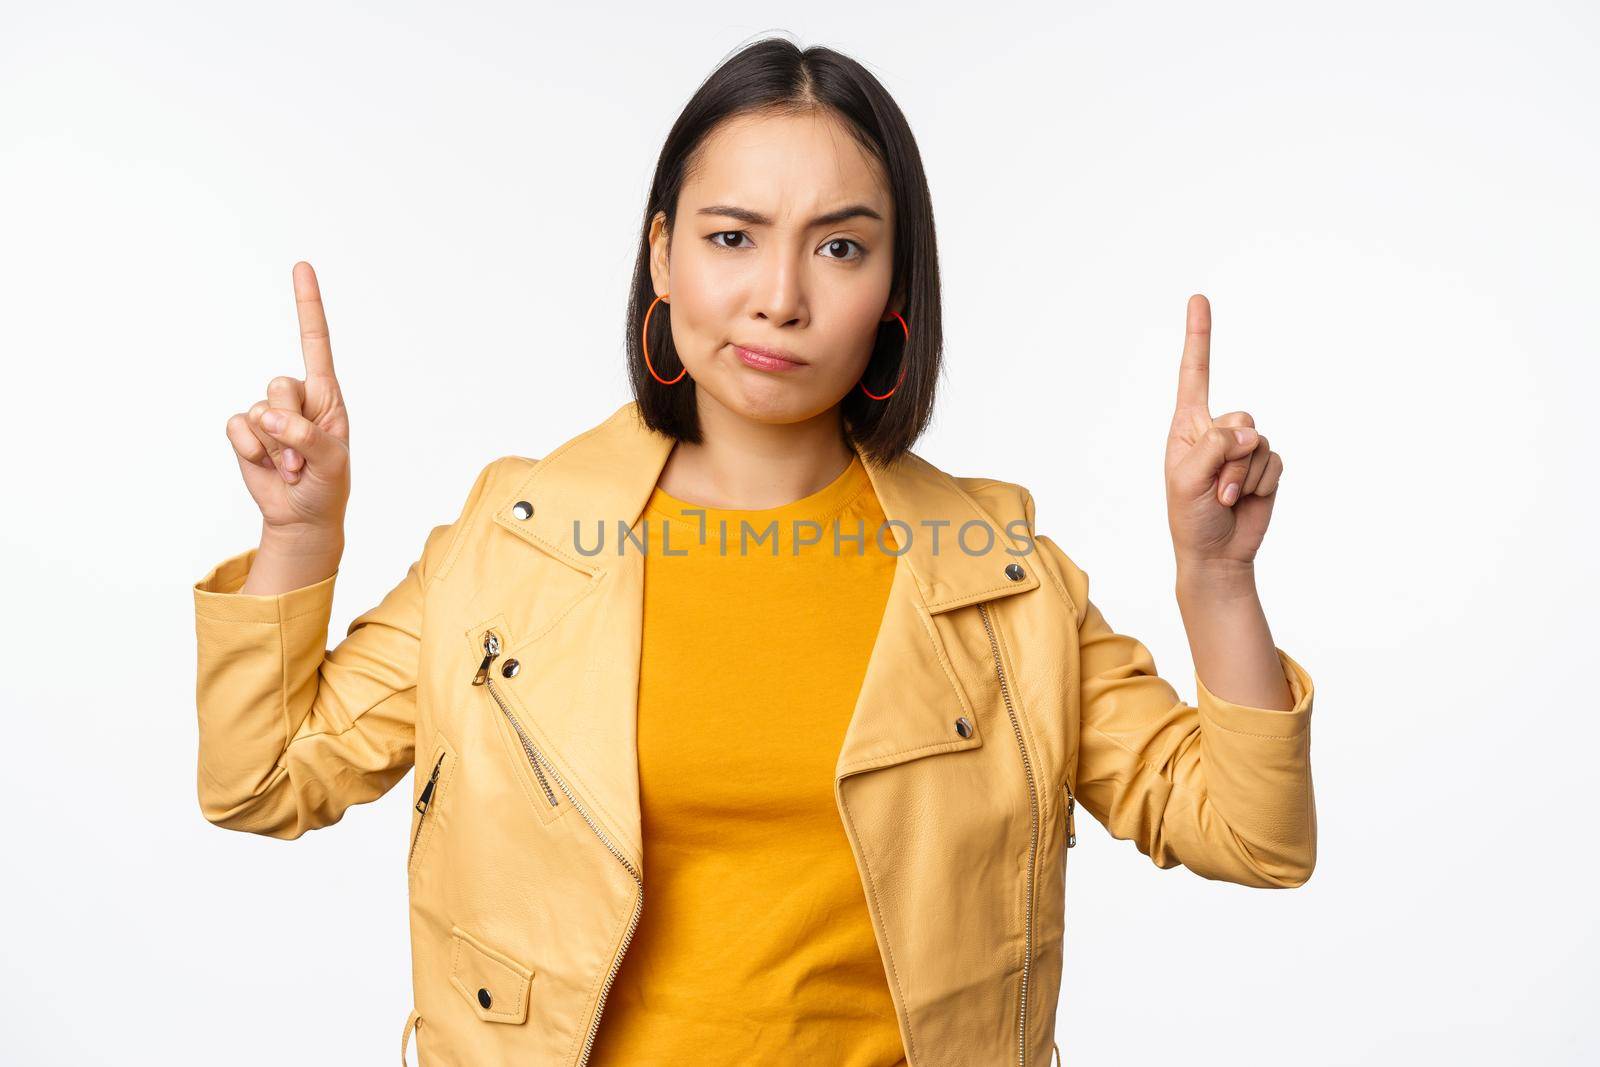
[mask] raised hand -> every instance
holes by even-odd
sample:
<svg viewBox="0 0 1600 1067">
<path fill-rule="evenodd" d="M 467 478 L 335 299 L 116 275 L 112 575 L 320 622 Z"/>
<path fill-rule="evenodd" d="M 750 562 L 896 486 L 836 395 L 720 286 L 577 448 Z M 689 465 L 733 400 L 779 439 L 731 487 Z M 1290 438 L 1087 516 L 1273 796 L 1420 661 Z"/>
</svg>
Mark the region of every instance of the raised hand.
<svg viewBox="0 0 1600 1067">
<path fill-rule="evenodd" d="M 1210 306 L 1204 295 L 1194 294 L 1189 300 L 1176 406 L 1166 446 L 1165 471 L 1169 524 L 1179 565 L 1220 562 L 1252 563 L 1267 530 L 1283 465 L 1247 412 L 1237 410 L 1213 419 L 1209 412 Z"/>
<path fill-rule="evenodd" d="M 246 487 L 262 512 L 266 532 L 306 534 L 341 534 L 350 490 L 348 417 L 333 365 L 327 324 L 316 276 L 309 263 L 301 261 L 292 270 L 305 372 L 304 380 L 281 375 L 268 382 L 265 399 L 256 401 L 246 412 L 233 414 L 226 423 L 227 437 L 235 450 Z"/>
</svg>

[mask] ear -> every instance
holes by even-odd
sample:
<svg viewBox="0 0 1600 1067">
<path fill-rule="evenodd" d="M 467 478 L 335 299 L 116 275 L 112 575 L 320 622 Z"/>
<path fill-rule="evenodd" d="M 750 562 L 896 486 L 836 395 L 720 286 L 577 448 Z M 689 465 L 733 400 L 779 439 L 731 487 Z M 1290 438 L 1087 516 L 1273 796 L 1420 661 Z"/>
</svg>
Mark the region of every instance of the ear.
<svg viewBox="0 0 1600 1067">
<path fill-rule="evenodd" d="M 654 287 L 657 293 L 665 293 L 670 292 L 667 219 L 664 212 L 657 212 L 651 221 L 649 232 L 650 256 L 650 271 Z"/>
</svg>

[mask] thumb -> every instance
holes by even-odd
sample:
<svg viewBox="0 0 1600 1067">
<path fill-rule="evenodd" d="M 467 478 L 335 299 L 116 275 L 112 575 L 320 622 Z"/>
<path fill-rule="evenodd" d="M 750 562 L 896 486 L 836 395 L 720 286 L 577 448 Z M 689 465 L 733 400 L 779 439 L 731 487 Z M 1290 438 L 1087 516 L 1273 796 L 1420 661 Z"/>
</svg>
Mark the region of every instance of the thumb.
<svg viewBox="0 0 1600 1067">
<path fill-rule="evenodd" d="M 300 452 L 311 472 L 330 479 L 337 477 L 348 455 L 348 448 L 343 442 L 297 411 L 284 408 L 270 408 L 259 414 L 262 428 L 269 438 L 286 447 L 291 447 Z"/>
<path fill-rule="evenodd" d="M 1197 497 L 1210 492 L 1217 474 L 1228 461 L 1248 457 L 1257 445 L 1258 433 L 1251 427 L 1213 427 L 1197 440 L 1189 452 L 1178 465 L 1173 476 L 1175 487 L 1182 492 Z"/>
</svg>

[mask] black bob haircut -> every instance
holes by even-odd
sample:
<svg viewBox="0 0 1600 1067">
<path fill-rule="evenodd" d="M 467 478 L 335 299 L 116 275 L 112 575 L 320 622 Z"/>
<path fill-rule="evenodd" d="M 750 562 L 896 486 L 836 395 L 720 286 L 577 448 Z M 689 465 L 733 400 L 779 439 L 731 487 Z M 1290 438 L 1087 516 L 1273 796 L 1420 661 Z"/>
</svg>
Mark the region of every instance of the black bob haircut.
<svg viewBox="0 0 1600 1067">
<path fill-rule="evenodd" d="M 783 38 L 765 38 L 740 49 L 715 69 L 694 93 L 673 125 L 660 152 L 643 219 L 627 314 L 627 358 L 631 389 L 647 426 L 685 442 L 700 443 L 701 435 L 692 376 L 668 387 L 655 380 L 647 370 L 641 339 L 645 316 L 656 296 L 650 271 L 649 225 L 658 212 L 666 214 L 669 249 L 678 200 L 698 148 L 723 120 L 750 115 L 830 112 L 842 119 L 859 143 L 882 164 L 892 199 L 894 224 L 891 292 L 903 298 L 901 309 L 910 336 L 895 318 L 880 324 L 875 347 L 862 378 L 866 388 L 879 396 L 891 390 L 904 368 L 904 379 L 887 400 L 872 400 L 856 385 L 840 403 L 844 433 L 869 457 L 884 465 L 899 457 L 921 435 L 931 418 L 943 349 L 937 254 L 931 199 L 919 151 L 904 114 L 878 80 L 857 61 L 822 45 L 803 49 Z M 683 368 L 671 338 L 669 302 L 661 302 L 650 316 L 650 363 L 663 378 L 672 379 Z"/>
</svg>

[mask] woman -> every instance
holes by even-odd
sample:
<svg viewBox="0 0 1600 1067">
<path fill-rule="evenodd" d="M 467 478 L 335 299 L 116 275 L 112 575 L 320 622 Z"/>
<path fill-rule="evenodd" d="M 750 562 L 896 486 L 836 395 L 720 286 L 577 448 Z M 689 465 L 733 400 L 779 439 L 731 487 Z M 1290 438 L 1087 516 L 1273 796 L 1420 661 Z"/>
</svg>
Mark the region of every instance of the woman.
<svg viewBox="0 0 1600 1067">
<path fill-rule="evenodd" d="M 1251 577 L 1282 465 L 1243 411 L 1213 418 L 1207 409 L 1208 305 L 1192 297 L 1165 473 L 1180 606 L 1195 658 L 1198 705 L 1182 702 L 1136 639 L 1114 632 L 1088 596 L 1087 575 L 1033 525 L 1033 497 L 1014 482 L 948 475 L 908 450 L 931 414 L 941 347 L 936 242 L 921 160 L 899 108 L 861 65 L 831 50 L 766 39 L 733 56 L 697 91 L 666 140 L 646 210 L 627 329 L 633 401 L 539 459 L 505 455 L 482 469 L 454 523 L 434 528 L 406 578 L 325 651 L 349 480 L 347 424 L 316 278 L 306 263 L 294 269 L 306 378 L 280 377 L 227 431 L 264 522 L 260 545 L 222 562 L 195 585 L 201 810 L 215 824 L 286 839 L 334 822 L 417 768 L 406 856 L 415 996 L 401 1051 L 414 1032 L 423 1064 L 1043 1064 L 1052 1053 L 1061 968 L 1065 866 L 1077 802 L 1158 864 L 1253 886 L 1297 887 L 1312 873 L 1316 830 L 1309 761 L 1310 676 L 1273 644 Z"/>
</svg>

